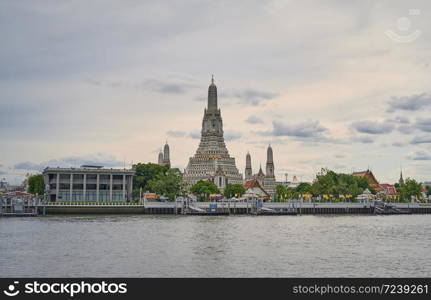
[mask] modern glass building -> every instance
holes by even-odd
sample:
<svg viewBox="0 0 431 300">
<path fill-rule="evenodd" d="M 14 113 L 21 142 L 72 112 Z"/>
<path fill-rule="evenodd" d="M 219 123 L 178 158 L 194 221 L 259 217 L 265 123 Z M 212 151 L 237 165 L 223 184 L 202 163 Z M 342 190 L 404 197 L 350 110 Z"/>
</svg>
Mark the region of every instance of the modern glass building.
<svg viewBox="0 0 431 300">
<path fill-rule="evenodd" d="M 79 168 L 45 168 L 43 172 L 46 189 L 49 201 L 53 202 L 58 201 L 89 201 L 100 202 L 123 201 L 132 201 L 133 175 L 134 177 L 134 170 L 105 168 L 101 166 L 94 166 L 84 165 Z"/>
</svg>

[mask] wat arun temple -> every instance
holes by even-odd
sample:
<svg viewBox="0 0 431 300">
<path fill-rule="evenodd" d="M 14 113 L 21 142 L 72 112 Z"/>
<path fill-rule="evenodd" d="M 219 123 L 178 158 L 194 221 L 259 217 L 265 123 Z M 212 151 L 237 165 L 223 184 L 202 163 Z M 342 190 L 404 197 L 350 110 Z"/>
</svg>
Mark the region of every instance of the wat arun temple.
<svg viewBox="0 0 431 300">
<path fill-rule="evenodd" d="M 244 184 L 243 176 L 239 172 L 235 162 L 235 158 L 230 156 L 224 140 L 223 123 L 220 110 L 218 107 L 217 88 L 212 77 L 211 84 L 208 89 L 208 98 L 207 107 L 204 111 L 201 133 L 200 143 L 194 156 L 190 158 L 183 175 L 183 180 L 188 188 L 201 180 L 208 180 L 216 184 L 221 191 L 229 184 Z M 251 168 L 251 160 L 249 154 L 247 156 L 246 176 L 245 180 L 253 180 L 258 181 L 271 196 L 275 191 L 275 184 L 274 167 L 272 153 L 272 149 L 269 145 L 267 153 L 267 161 L 266 176 L 260 168 L 259 173 L 253 176 Z"/>
<path fill-rule="evenodd" d="M 209 180 L 215 183 L 222 190 L 229 184 L 243 184 L 243 176 L 239 172 L 235 163 L 235 158 L 230 157 L 229 153 L 225 144 L 223 133 L 223 123 L 220 110 L 218 107 L 217 88 L 214 82 L 214 77 L 208 89 L 208 100 L 207 107 L 204 111 L 204 115 L 202 124 L 200 144 L 194 156 L 190 158 L 184 173 L 183 178 L 187 186 L 189 187 L 201 180 Z"/>
</svg>

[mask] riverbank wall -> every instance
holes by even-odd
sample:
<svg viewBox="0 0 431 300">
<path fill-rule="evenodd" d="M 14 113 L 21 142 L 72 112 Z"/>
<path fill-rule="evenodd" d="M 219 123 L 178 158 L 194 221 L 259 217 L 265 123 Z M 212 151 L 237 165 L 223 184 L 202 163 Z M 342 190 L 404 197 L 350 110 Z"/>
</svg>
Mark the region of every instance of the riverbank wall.
<svg viewBox="0 0 431 300">
<path fill-rule="evenodd" d="M 363 215 L 380 214 L 431 214 L 431 204 L 418 204 L 404 203 L 390 204 L 390 208 L 374 206 L 373 204 L 349 203 L 264 203 L 262 207 L 257 208 L 249 203 L 217 203 L 217 207 L 214 209 L 214 203 L 204 202 L 195 202 L 186 206 L 181 203 L 163 202 L 151 202 L 144 205 L 112 205 L 108 204 L 68 205 L 42 205 L 32 208 L 26 208 L 25 211 L 36 211 L 36 215 L 71 214 L 149 214 L 160 215 L 164 214 L 169 215 L 177 214 L 194 215 L 216 214 L 235 215 L 251 214 L 256 215 L 322 215 L 359 214 Z M 12 208 L 4 207 L 1 211 L 5 217 L 7 213 L 12 213 Z"/>
</svg>

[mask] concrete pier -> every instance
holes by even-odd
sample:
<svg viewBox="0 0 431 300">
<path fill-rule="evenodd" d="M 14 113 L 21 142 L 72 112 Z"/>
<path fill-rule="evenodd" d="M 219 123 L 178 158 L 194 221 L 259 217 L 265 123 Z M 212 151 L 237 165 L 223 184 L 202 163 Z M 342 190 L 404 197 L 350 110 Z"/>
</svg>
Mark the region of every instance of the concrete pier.
<svg viewBox="0 0 431 300">
<path fill-rule="evenodd" d="M 259 215 L 298 215 L 339 214 L 360 214 L 364 215 L 379 214 L 431 214 L 431 204 L 419 203 L 398 203 L 384 204 L 384 206 L 374 206 L 374 204 L 350 203 L 263 203 L 262 207 L 257 208 L 253 203 L 240 202 L 234 203 L 222 202 L 215 203 L 205 202 L 194 202 L 189 204 L 170 202 L 147 202 L 143 204 L 125 204 L 117 205 L 108 203 L 104 204 L 99 203 L 82 205 L 72 204 L 68 205 L 50 204 L 41 204 L 31 207 L 27 207 L 21 212 L 30 213 L 34 215 L 67 214 L 175 214 L 198 215 L 242 215 L 246 214 Z M 13 212 L 12 206 L 3 202 L 0 208 L 0 215 L 6 216 Z"/>
</svg>

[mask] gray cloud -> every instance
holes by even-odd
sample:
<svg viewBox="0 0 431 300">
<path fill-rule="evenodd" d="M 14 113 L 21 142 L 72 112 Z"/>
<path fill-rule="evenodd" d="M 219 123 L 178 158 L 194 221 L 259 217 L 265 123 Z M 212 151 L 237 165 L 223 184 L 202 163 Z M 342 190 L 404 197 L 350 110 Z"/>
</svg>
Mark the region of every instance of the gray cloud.
<svg viewBox="0 0 431 300">
<path fill-rule="evenodd" d="M 115 88 L 116 87 L 129 87 L 142 88 L 154 92 L 168 94 L 183 94 L 187 93 L 190 89 L 199 87 L 197 85 L 186 82 L 177 82 L 170 80 L 162 80 L 153 78 L 151 79 L 147 79 L 141 82 L 136 83 L 123 81 L 119 80 L 109 80 L 87 79 L 84 81 L 88 83 L 97 86 L 103 86 Z"/>
<path fill-rule="evenodd" d="M 262 103 L 262 102 L 276 98 L 279 95 L 276 93 L 256 90 L 254 89 L 243 89 L 245 90 L 227 91 L 220 93 L 220 97 L 225 98 L 236 99 L 238 103 L 251 105 L 256 106 Z"/>
<path fill-rule="evenodd" d="M 395 142 L 391 144 L 393 145 L 391 146 L 398 147 L 403 147 L 407 145 L 404 143 L 399 142 Z"/>
<path fill-rule="evenodd" d="M 357 137 L 352 137 L 351 140 L 353 142 L 363 143 L 366 144 L 373 143 L 374 141 L 374 139 L 368 136 L 361 136 Z"/>
<path fill-rule="evenodd" d="M 168 132 L 167 130 L 167 135 L 173 137 L 183 137 L 187 136 L 187 133 L 183 131 L 181 131 L 169 130 Z"/>
<path fill-rule="evenodd" d="M 397 110 L 412 111 L 417 111 L 426 107 L 427 107 L 431 106 L 431 94 L 424 93 L 416 95 L 399 97 L 394 97 L 388 102 L 389 108 L 386 110 L 389 112 L 393 112 Z"/>
<path fill-rule="evenodd" d="M 386 122 L 390 122 L 402 124 L 409 124 L 410 122 L 411 121 L 407 118 L 403 116 L 395 116 L 397 117 L 387 119 Z"/>
<path fill-rule="evenodd" d="M 201 137 L 201 132 L 197 130 L 189 132 L 189 133 L 182 131 L 169 130 L 168 132 L 167 130 L 167 135 L 173 137 L 185 137 L 195 139 L 200 139 Z M 231 131 L 227 130 L 229 131 L 225 131 L 224 136 L 225 140 L 228 141 L 236 140 L 241 138 L 243 134 L 237 131 Z"/>
<path fill-rule="evenodd" d="M 419 150 L 420 151 L 416 151 L 408 155 L 407 158 L 413 160 L 421 160 L 419 161 L 426 160 L 431 160 L 431 155 L 427 152 Z"/>
<path fill-rule="evenodd" d="M 406 134 L 410 134 L 414 132 L 415 130 L 416 129 L 412 126 L 408 125 L 400 125 L 402 126 L 398 126 L 397 129 L 400 133 Z"/>
<path fill-rule="evenodd" d="M 188 92 L 191 88 L 196 88 L 197 86 L 193 84 L 183 83 L 185 82 L 179 83 L 164 81 L 156 79 L 148 79 L 140 84 L 142 87 L 147 88 L 155 92 L 170 94 L 184 94 Z"/>
<path fill-rule="evenodd" d="M 425 118 L 427 119 L 422 118 L 418 118 L 416 121 L 416 127 L 421 130 L 427 132 L 431 132 L 431 118 Z"/>
<path fill-rule="evenodd" d="M 201 137 L 201 132 L 197 130 L 190 132 L 188 136 L 192 138 L 193 139 L 200 139 Z"/>
<path fill-rule="evenodd" d="M 232 99 L 235 104 L 242 104 L 256 106 L 266 101 L 276 98 L 279 94 L 275 93 L 257 90 L 253 89 L 243 89 L 241 90 L 228 90 L 219 92 L 218 95 L 219 99 Z M 207 98 L 204 96 L 198 96 L 193 99 L 195 101 L 202 102 L 207 101 Z M 229 105 L 229 102 L 225 102 L 225 104 Z M 249 123 L 253 124 L 253 120 Z M 254 115 L 250 117 L 255 118 Z"/>
<path fill-rule="evenodd" d="M 390 133 L 395 128 L 392 124 L 384 122 L 366 121 L 359 121 L 351 124 L 351 127 L 357 131 L 361 133 L 374 134 L 379 134 Z"/>
<path fill-rule="evenodd" d="M 424 144 L 431 143 L 431 136 L 415 136 L 411 141 L 410 143 L 413 144 Z"/>
<path fill-rule="evenodd" d="M 273 121 L 273 135 L 278 136 L 290 136 L 304 138 L 316 137 L 320 137 L 322 133 L 328 131 L 328 129 L 320 124 L 319 121 L 314 121 L 308 120 L 310 121 L 305 121 L 301 123 L 295 124 L 284 124 L 279 121 Z"/>
<path fill-rule="evenodd" d="M 250 124 L 259 124 L 263 123 L 263 120 L 260 118 L 256 116 L 251 115 L 251 116 L 248 117 L 245 121 Z"/>
<path fill-rule="evenodd" d="M 47 167 L 78 167 L 87 164 L 91 165 L 92 164 L 101 165 L 105 167 L 120 167 L 125 163 L 116 159 L 115 157 L 98 153 L 99 154 L 94 155 L 84 156 L 75 156 L 49 160 L 44 162 L 39 163 L 35 163 L 28 161 L 18 163 L 14 165 L 14 169 L 19 170 L 37 171 L 41 171 Z"/>
<path fill-rule="evenodd" d="M 207 101 L 207 97 L 201 96 L 197 96 L 193 98 L 193 100 L 199 102 L 203 102 Z"/>
<path fill-rule="evenodd" d="M 225 131 L 224 137 L 226 141 L 230 141 L 240 139 L 242 137 L 242 133 L 241 133 L 237 131 L 227 131 L 226 133 Z"/>
<path fill-rule="evenodd" d="M 263 136 L 286 136 L 295 138 L 309 145 L 313 145 L 317 146 L 319 143 L 340 144 L 363 143 L 369 144 L 374 142 L 373 138 L 369 136 L 353 136 L 346 138 L 335 138 L 323 133 L 329 133 L 329 129 L 321 125 L 318 121 L 313 121 L 309 120 L 300 123 L 294 124 L 285 124 L 279 121 L 273 121 L 273 130 L 261 131 L 252 131 L 252 133 L 257 134 Z"/>
</svg>

